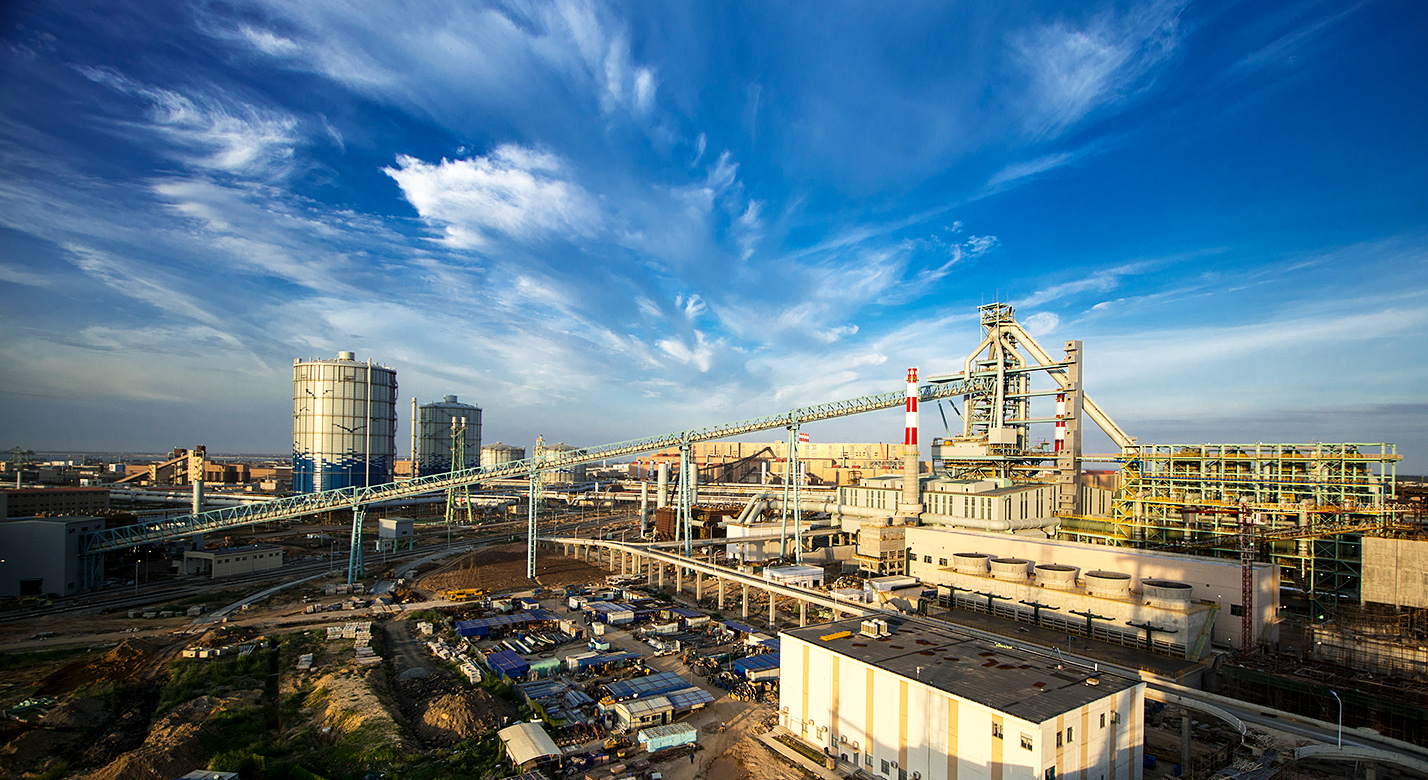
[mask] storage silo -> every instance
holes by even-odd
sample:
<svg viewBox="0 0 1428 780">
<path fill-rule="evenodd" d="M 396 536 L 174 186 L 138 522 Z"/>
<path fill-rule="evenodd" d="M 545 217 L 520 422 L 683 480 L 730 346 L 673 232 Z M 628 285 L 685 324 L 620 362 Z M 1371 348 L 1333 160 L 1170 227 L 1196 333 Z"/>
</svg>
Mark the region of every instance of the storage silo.
<svg viewBox="0 0 1428 780">
<path fill-rule="evenodd" d="M 556 469 L 550 469 L 543 472 L 548 483 L 583 483 L 587 481 L 587 464 L 575 464 Z M 537 448 L 537 455 L 546 454 L 553 456 L 576 451 L 581 449 L 561 442 L 553 445 L 545 445 Z"/>
<path fill-rule="evenodd" d="M 481 458 L 483 463 L 489 466 L 509 463 L 525 459 L 525 448 L 496 442 L 481 448 Z"/>
<path fill-rule="evenodd" d="M 457 469 L 477 468 L 481 463 L 481 408 L 470 404 L 460 403 L 457 395 L 445 395 L 442 401 L 417 406 L 414 429 L 416 476 L 428 476 L 452 471 L 453 421 L 464 421 L 464 461 Z"/>
<path fill-rule="evenodd" d="M 293 488 L 303 493 L 392 482 L 395 456 L 397 382 L 395 369 L 357 360 L 352 352 L 343 351 L 334 359 L 294 360 L 293 464 Z"/>
</svg>

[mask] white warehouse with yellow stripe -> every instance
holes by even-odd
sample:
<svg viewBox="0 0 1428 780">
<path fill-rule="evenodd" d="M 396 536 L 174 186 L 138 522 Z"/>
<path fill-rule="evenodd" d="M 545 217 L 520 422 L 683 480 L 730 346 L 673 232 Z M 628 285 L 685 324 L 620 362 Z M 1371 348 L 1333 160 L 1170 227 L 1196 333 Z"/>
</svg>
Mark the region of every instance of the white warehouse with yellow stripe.
<svg viewBox="0 0 1428 780">
<path fill-rule="evenodd" d="M 1042 655 L 966 635 L 931 620 L 889 618 L 885 620 L 848 620 L 785 631 L 782 635 L 779 722 L 788 732 L 837 761 L 839 768 L 900 780 L 1141 780 L 1144 683 L 1128 677 L 1066 663 Z"/>
</svg>

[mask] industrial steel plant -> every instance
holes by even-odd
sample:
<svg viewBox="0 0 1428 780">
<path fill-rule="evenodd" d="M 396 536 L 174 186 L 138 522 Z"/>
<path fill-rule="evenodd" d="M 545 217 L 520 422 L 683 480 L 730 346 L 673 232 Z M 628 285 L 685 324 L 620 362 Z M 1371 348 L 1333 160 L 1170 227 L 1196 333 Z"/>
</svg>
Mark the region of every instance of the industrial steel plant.
<svg viewBox="0 0 1428 780">
<path fill-rule="evenodd" d="M 898 390 L 587 447 L 537 441 L 530 450 L 482 441 L 483 409 L 451 395 L 427 404 L 411 398 L 406 458 L 398 457 L 398 370 L 341 351 L 335 359 L 294 360 L 291 463 L 220 464 L 199 446 L 85 487 L 103 500 L 53 487 L 9 490 L 2 586 L 13 607 L 73 614 L 108 604 L 142 620 L 153 603 L 188 603 L 223 580 L 275 588 L 222 607 L 227 622 L 288 586 L 314 594 L 264 625 L 320 626 L 333 641 L 352 641 L 352 669 L 389 664 L 402 686 L 428 673 L 409 633 L 414 625 L 466 680 L 441 696 L 498 684 L 545 716 L 534 723 L 490 715 L 509 771 L 568 777 L 619 760 L 613 772 L 650 775 L 664 759 L 698 752 L 697 729 L 724 734 L 714 701 L 763 708 L 767 744 L 800 772 L 879 777 L 1131 780 L 1151 775 L 1157 753 L 1182 776 L 1269 777 L 1286 766 L 1369 766 L 1370 771 L 1418 777 L 1428 766 L 1409 744 L 1428 740 L 1428 549 L 1422 515 L 1400 494 L 1393 443 L 1142 442 L 1087 394 L 1083 342 L 1042 347 L 1004 303 L 978 307 L 979 339 L 958 365 L 909 367 Z M 901 444 L 812 442 L 808 426 L 829 419 L 902 408 Z M 1290 723 L 1302 744 L 1286 753 L 1257 737 Z M 411 683 L 400 695 L 411 713 L 433 705 Z M 933 413 L 947 429 L 924 448 L 922 418 Z M 190 608 L 152 610 L 156 620 L 180 618 L 212 619 Z M 1086 450 L 1092 426 L 1112 445 L 1104 453 Z M 153 559 L 172 561 L 167 571 L 147 590 Z M 194 662 L 223 651 L 211 642 L 193 646 Z M 556 660 L 552 648 L 577 640 L 580 651 Z M 579 571 L 557 591 L 554 571 Z M 307 652 L 297 669 L 329 663 Z M 390 644 L 373 649 L 374 624 Z"/>
</svg>

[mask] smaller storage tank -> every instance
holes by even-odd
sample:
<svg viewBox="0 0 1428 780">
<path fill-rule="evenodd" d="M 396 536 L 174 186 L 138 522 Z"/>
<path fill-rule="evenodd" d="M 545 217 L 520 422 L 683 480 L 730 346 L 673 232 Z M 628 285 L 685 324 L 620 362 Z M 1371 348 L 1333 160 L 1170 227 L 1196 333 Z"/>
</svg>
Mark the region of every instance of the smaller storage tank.
<svg viewBox="0 0 1428 780">
<path fill-rule="evenodd" d="M 1058 564 L 1040 564 L 1034 567 L 1037 585 L 1060 590 L 1072 590 L 1075 586 L 1079 568 Z"/>
<path fill-rule="evenodd" d="M 1142 596 L 1147 605 L 1155 607 L 1180 610 L 1187 609 L 1193 592 L 1193 587 L 1186 583 L 1174 581 L 1152 579 L 1142 580 Z"/>
<path fill-rule="evenodd" d="M 991 572 L 993 577 L 1000 580 L 1015 581 L 1023 581 L 1027 579 L 1029 569 L 1032 564 L 1029 560 L 1017 558 L 997 558 L 990 561 Z"/>
<path fill-rule="evenodd" d="M 495 465 L 509 463 L 525 459 L 525 448 L 496 442 L 491 444 L 483 445 L 480 449 L 480 462 L 485 465 Z"/>
<path fill-rule="evenodd" d="M 1084 574 L 1083 579 L 1088 594 L 1105 598 L 1128 598 L 1130 594 L 1130 575 L 1118 572 L 1102 571 L 1092 571 Z"/>
<path fill-rule="evenodd" d="M 988 571 L 988 562 L 992 559 L 990 555 L 974 552 L 953 553 L 952 560 L 954 572 L 979 575 L 986 575 Z"/>
</svg>

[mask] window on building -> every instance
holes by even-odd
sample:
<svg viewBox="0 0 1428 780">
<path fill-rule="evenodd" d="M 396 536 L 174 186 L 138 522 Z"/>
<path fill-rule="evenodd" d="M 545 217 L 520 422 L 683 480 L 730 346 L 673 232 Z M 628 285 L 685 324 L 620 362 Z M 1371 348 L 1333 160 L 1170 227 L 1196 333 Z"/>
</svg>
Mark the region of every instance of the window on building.
<svg viewBox="0 0 1428 780">
<path fill-rule="evenodd" d="M 1001 723 L 993 721 L 992 726 L 992 734 L 994 738 L 1001 739 L 1003 738 L 1003 727 Z"/>
<path fill-rule="evenodd" d="M 1054 766 L 1045 770 L 1044 776 L 1045 780 L 1056 780 L 1056 770 Z"/>
<path fill-rule="evenodd" d="M 1022 748 L 1029 751 L 1033 749 L 1034 742 L 1032 736 L 1023 732 L 1020 736 L 1020 743 Z"/>
<path fill-rule="evenodd" d="M 1073 741 L 1074 737 L 1074 727 L 1067 727 L 1066 732 L 1066 740 L 1068 744 Z"/>
<path fill-rule="evenodd" d="M 873 767 L 873 757 L 869 754 L 865 754 L 865 760 L 866 766 Z"/>
<path fill-rule="evenodd" d="M 924 563 L 931 563 L 932 561 L 932 556 L 928 555 L 924 555 Z"/>
<path fill-rule="evenodd" d="M 1060 749 L 1063 745 L 1063 735 L 1059 730 L 1056 735 L 1056 747 Z"/>
<path fill-rule="evenodd" d="M 948 564 L 948 559 L 944 558 L 939 558 L 939 565 L 942 566 L 947 566 Z"/>
<path fill-rule="evenodd" d="M 1230 612 L 1232 616 L 1242 616 L 1243 612 L 1243 608 L 1241 604 L 1230 604 Z"/>
<path fill-rule="evenodd" d="M 1100 727 L 1105 729 L 1106 723 L 1106 717 L 1105 713 L 1100 713 Z"/>
<path fill-rule="evenodd" d="M 890 769 L 889 762 L 885 759 L 881 761 L 881 773 L 886 775 L 890 773 Z"/>
</svg>

